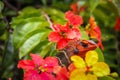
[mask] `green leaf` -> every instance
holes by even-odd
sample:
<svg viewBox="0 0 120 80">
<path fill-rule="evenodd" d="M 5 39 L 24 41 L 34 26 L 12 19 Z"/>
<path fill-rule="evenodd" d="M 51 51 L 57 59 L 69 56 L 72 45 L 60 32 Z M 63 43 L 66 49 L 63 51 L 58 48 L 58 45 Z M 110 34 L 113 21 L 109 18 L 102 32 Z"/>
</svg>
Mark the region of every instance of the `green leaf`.
<svg viewBox="0 0 120 80">
<path fill-rule="evenodd" d="M 42 48 L 46 46 L 48 43 L 48 41 L 44 43 L 43 42 L 47 40 L 47 37 L 50 31 L 50 29 L 48 29 L 49 25 L 49 24 L 43 15 L 41 10 L 40 9 L 36 9 L 32 7 L 26 7 L 28 8 L 24 8 L 20 13 L 19 16 L 18 16 L 14 18 L 13 19 L 11 23 L 12 28 L 14 28 L 13 37 L 14 46 L 16 50 L 19 49 L 19 57 L 21 58 L 28 54 L 28 53 L 33 51 L 34 52 L 40 52 Z M 37 50 L 39 49 L 39 51 L 34 51 L 37 49 Z M 39 48 L 37 48 L 37 46 L 41 47 Z M 27 12 L 30 11 L 29 13 Z M 40 44 L 41 46 L 39 46 Z"/>
<path fill-rule="evenodd" d="M 44 8 L 43 10 L 51 17 L 49 18 L 55 22 L 53 23 L 65 24 L 66 22 L 64 15 L 64 13 L 59 10 L 58 10 L 51 8 Z"/>
<path fill-rule="evenodd" d="M 40 53 L 41 56 L 44 57 L 48 54 L 51 54 L 47 52 L 50 52 L 51 48 L 53 44 L 54 43 L 48 43 L 47 45 L 43 47 L 41 52 Z"/>
<path fill-rule="evenodd" d="M 90 13 L 92 13 L 96 7 L 97 7 L 100 2 L 100 0 L 92 0 L 88 1 L 90 2 Z"/>
<path fill-rule="evenodd" d="M 15 64 L 14 59 L 15 61 L 15 57 L 19 54 L 14 54 L 14 49 L 12 39 L 12 35 L 10 35 L 8 34 L 5 46 L 4 52 L 3 56 L 4 55 L 2 59 L 2 61 L 0 71 L 0 75 L 3 75 L 1 77 L 7 78 L 6 77 L 8 78 L 13 76 L 13 74 L 12 70 Z M 8 73 L 9 73 L 9 74 L 8 75 Z"/>
<path fill-rule="evenodd" d="M 0 13 L 1 13 L 4 7 L 4 4 L 1 0 L 0 2 Z"/>
<path fill-rule="evenodd" d="M 42 0 L 43 5 L 46 6 L 47 5 L 47 1 L 46 0 Z"/>
<path fill-rule="evenodd" d="M 108 23 L 106 23 L 108 19 L 108 15 L 103 12 L 103 11 L 99 9 L 95 9 L 93 12 L 94 15 L 100 20 L 106 24 Z M 99 13 L 99 14 L 98 15 L 98 13 Z"/>
<path fill-rule="evenodd" d="M 4 67 L 10 65 L 13 59 L 14 58 L 10 58 L 13 57 L 14 53 L 14 49 L 12 41 L 12 36 L 10 35 L 8 35 L 8 39 L 7 39 L 4 52 L 3 65 Z M 10 55 L 11 55 L 11 56 L 10 57 Z M 8 62 L 8 60 L 9 60 L 9 61 Z"/>
<path fill-rule="evenodd" d="M 3 23 L 5 22 L 0 20 L 0 36 L 4 34 L 6 25 L 7 24 Z"/>
<path fill-rule="evenodd" d="M 16 25 L 16 27 L 13 34 L 13 38 L 14 42 L 13 40 L 15 48 L 17 48 L 21 46 L 23 42 L 31 36 L 38 32 L 40 32 L 42 28 L 46 28 L 45 27 L 44 23 L 38 22 L 29 22 L 25 24 L 24 23 L 22 24 L 23 23 Z M 46 25 L 47 25 L 47 24 L 46 23 Z"/>
<path fill-rule="evenodd" d="M 84 28 L 80 28 L 80 32 L 82 36 L 81 39 L 84 40 L 88 40 L 89 38 Z"/>
<path fill-rule="evenodd" d="M 20 52 L 19 57 L 21 58 L 27 54 L 35 48 L 36 46 L 47 38 L 49 32 L 45 32 L 44 30 L 42 31 L 41 31 L 38 33 L 32 36 L 26 40 L 22 46 L 20 46 Z"/>
<path fill-rule="evenodd" d="M 119 17 L 120 15 L 120 1 L 118 0 L 112 0 L 113 3 L 116 7 L 118 11 Z"/>
<path fill-rule="evenodd" d="M 98 54 L 99 58 L 98 61 L 102 62 L 101 61 L 103 62 L 104 61 L 104 57 L 102 51 L 101 52 L 100 48 L 96 48 L 95 50 Z"/>
<path fill-rule="evenodd" d="M 115 79 L 109 76 L 103 76 L 105 77 L 101 77 L 97 80 L 115 80 Z"/>
<path fill-rule="evenodd" d="M 109 2 L 107 2 L 105 3 L 100 4 L 101 10 L 101 11 L 105 12 L 103 10 L 109 11 L 110 13 L 110 14 L 114 12 L 116 16 L 117 15 L 119 14 L 117 8 L 114 4 L 115 3 Z M 115 0 L 111 0 L 113 1 Z"/>
</svg>

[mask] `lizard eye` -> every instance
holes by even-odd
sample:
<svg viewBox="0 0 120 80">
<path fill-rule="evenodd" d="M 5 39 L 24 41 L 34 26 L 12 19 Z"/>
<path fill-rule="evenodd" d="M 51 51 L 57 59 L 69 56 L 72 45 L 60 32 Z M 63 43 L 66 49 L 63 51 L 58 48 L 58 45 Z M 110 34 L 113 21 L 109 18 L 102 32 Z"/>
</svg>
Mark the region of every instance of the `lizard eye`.
<svg viewBox="0 0 120 80">
<path fill-rule="evenodd" d="M 88 44 L 83 42 L 80 42 L 80 46 L 81 44 L 84 48 L 88 48 Z"/>
<path fill-rule="evenodd" d="M 76 49 L 74 49 L 74 53 L 77 54 L 79 53 L 79 51 L 76 47 Z"/>
</svg>

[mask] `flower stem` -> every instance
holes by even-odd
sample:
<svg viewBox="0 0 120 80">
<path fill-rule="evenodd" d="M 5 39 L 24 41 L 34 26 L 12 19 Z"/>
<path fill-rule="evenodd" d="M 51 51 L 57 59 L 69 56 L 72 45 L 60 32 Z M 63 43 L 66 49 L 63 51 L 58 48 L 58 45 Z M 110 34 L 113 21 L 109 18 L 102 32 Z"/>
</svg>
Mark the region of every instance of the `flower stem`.
<svg viewBox="0 0 120 80">
<path fill-rule="evenodd" d="M 43 12 L 44 17 L 45 17 L 50 25 L 50 28 L 54 31 L 56 30 L 53 28 L 53 24 L 50 19 L 50 17 L 46 14 L 48 13 Z"/>
</svg>

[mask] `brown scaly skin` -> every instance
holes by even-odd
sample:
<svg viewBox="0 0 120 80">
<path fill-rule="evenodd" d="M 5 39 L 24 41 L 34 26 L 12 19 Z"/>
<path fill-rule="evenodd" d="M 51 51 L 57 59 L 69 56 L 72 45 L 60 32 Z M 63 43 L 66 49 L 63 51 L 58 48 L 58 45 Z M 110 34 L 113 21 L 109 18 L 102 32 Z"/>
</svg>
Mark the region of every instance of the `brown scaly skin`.
<svg viewBox="0 0 120 80">
<path fill-rule="evenodd" d="M 70 41 L 69 41 L 67 46 L 61 50 L 60 51 L 56 56 L 58 58 L 59 62 L 59 63 L 61 66 L 65 66 L 68 67 L 71 62 L 70 57 L 74 55 L 78 55 L 82 57 L 84 60 L 86 52 L 90 50 L 93 50 L 97 48 L 97 46 L 93 41 L 87 40 L 72 40 Z"/>
</svg>

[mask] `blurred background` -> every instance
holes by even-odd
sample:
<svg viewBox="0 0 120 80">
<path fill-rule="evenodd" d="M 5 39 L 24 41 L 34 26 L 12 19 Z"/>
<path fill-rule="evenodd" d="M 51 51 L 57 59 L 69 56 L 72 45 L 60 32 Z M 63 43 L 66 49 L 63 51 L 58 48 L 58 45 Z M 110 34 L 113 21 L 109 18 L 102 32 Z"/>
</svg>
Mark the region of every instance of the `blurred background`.
<svg viewBox="0 0 120 80">
<path fill-rule="evenodd" d="M 43 10 L 46 12 L 55 23 L 59 23 L 63 24 L 65 20 L 64 17 L 64 12 L 71 10 L 76 14 L 78 14 L 82 16 L 84 20 L 84 24 L 81 26 L 86 26 L 89 20 L 90 16 L 94 16 L 95 20 L 100 28 L 102 33 L 102 40 L 104 48 L 104 50 L 102 50 L 105 60 L 106 63 L 108 63 L 111 69 L 111 72 L 116 72 L 113 76 L 116 80 L 120 80 L 120 35 L 120 0 L 1 0 L 0 3 L 0 80 L 12 80 L 22 80 L 22 76 L 23 74 L 22 70 L 18 70 L 17 68 L 17 64 L 20 58 L 24 56 L 28 55 L 29 52 L 41 52 L 41 55 L 45 56 L 50 50 L 45 50 L 50 46 L 53 50 L 54 48 L 53 44 L 48 42 L 46 38 L 50 30 L 45 30 L 45 33 L 43 32 L 40 33 L 40 37 L 36 38 L 37 35 L 33 36 L 33 34 L 36 34 L 40 30 L 42 29 L 37 28 L 37 30 L 33 32 L 29 33 L 28 31 L 30 31 L 35 28 L 32 27 L 35 26 L 49 26 L 49 25 L 46 21 L 41 15 Z M 51 51 L 50 55 L 54 52 L 56 51 L 52 50 Z M 29 36 L 25 36 L 24 39 L 22 36 L 26 35 L 29 34 Z M 41 21 L 40 25 L 39 23 L 38 25 L 37 21 Z M 46 36 L 45 39 L 41 36 Z M 30 40 L 33 40 L 33 42 L 30 42 Z M 30 44 L 28 45 L 24 45 L 28 43 Z M 47 44 L 47 47 L 43 46 Z M 29 56 L 25 57 L 23 58 L 28 58 Z M 35 40 L 31 39 L 33 38 L 37 40 Z M 43 45 L 41 49 L 40 46 Z M 46 53 L 46 54 L 42 54 L 42 53 Z"/>
</svg>

